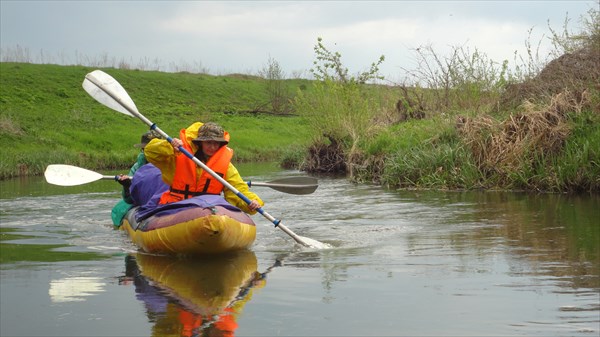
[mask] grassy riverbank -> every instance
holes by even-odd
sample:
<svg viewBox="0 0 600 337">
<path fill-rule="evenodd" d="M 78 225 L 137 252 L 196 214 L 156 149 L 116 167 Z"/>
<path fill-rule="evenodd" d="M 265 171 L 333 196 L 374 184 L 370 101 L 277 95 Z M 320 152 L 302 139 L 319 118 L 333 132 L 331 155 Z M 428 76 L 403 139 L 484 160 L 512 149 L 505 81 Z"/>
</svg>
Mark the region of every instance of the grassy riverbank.
<svg viewBox="0 0 600 337">
<path fill-rule="evenodd" d="M 299 93 L 296 103 L 297 112 L 306 117 L 317 137 L 310 146 L 305 167 L 312 172 L 346 172 L 351 179 L 358 182 L 372 182 L 396 188 L 467 189 L 498 189 L 543 192 L 600 192 L 600 50 L 600 13 L 591 9 L 584 30 L 576 34 L 551 30 L 551 39 L 556 49 L 543 61 L 531 58 L 533 50 L 529 50 L 530 59 L 517 59 L 513 65 L 506 60 L 501 63 L 488 59 L 486 55 L 463 46 L 456 46 L 451 54 L 440 54 L 429 45 L 415 50 L 418 68 L 407 71 L 407 82 L 403 85 L 380 87 L 364 84 L 365 80 L 377 79 L 377 62 L 372 63 L 372 69 L 350 78 L 338 52 L 328 50 L 320 40 L 315 48 L 318 56 L 314 73 L 318 80 L 311 91 Z"/>
<path fill-rule="evenodd" d="M 563 92 L 534 104 L 503 109 L 491 109 L 501 97 L 488 93 L 479 93 L 471 99 L 472 105 L 450 106 L 420 112 L 417 106 L 399 107 L 409 97 L 402 87 L 368 86 L 367 89 L 325 82 L 321 86 L 307 80 L 283 80 L 295 114 L 267 113 L 271 98 L 264 78 L 241 75 L 222 76 L 113 69 L 104 69 L 125 88 L 143 114 L 174 138 L 180 129 L 198 120 L 219 122 L 231 133 L 237 161 L 286 161 L 314 172 L 344 173 L 357 182 L 373 182 L 392 187 L 450 189 L 512 189 L 563 192 L 600 192 L 600 117 L 598 91 L 591 90 L 579 97 Z M 0 148 L 1 154 L 0 175 L 2 179 L 23 175 L 40 175 L 48 164 L 70 164 L 94 170 L 128 168 L 138 152 L 133 146 L 147 128 L 142 122 L 109 109 L 94 100 L 81 87 L 82 80 L 94 67 L 43 65 L 16 63 L 0 63 Z M 422 91 L 423 95 L 436 96 L 435 92 Z"/>
<path fill-rule="evenodd" d="M 139 143 L 141 134 L 149 128 L 139 120 L 116 112 L 98 103 L 85 92 L 81 86 L 85 75 L 96 68 L 76 66 L 41 65 L 22 63 L 0 63 L 0 148 L 1 154 L 0 175 L 2 179 L 22 175 L 40 175 L 48 164 L 70 164 L 92 169 L 127 169 L 138 154 L 132 144 Z M 214 121 L 223 125 L 232 135 L 231 147 L 235 149 L 236 161 L 276 161 L 285 156 L 297 157 L 310 140 L 310 131 L 301 117 L 290 115 L 274 115 L 254 112 L 262 109 L 270 102 L 263 79 L 244 75 L 214 76 L 200 74 L 148 72 L 130 70 L 104 69 L 123 86 L 134 101 L 140 112 L 173 137 L 177 137 L 180 129 L 196 121 Z M 285 80 L 286 88 L 291 92 L 307 87 L 307 80 Z"/>
</svg>

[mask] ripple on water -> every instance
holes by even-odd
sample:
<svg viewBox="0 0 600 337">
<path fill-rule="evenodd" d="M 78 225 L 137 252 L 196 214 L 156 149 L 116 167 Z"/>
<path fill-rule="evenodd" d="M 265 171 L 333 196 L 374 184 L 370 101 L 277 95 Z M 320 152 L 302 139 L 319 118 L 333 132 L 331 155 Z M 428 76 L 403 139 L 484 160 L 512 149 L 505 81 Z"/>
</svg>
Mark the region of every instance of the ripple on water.
<svg viewBox="0 0 600 337">
<path fill-rule="evenodd" d="M 14 229 L 15 233 L 32 237 L 13 241 L 11 243 L 32 244 L 52 244 L 69 246 L 60 249 L 64 251 L 72 251 L 91 250 L 100 252 L 121 251 L 129 250 L 131 246 L 126 243 L 126 237 L 123 232 L 114 230 L 111 222 L 110 213 L 113 206 L 118 200 L 113 193 L 88 193 L 84 194 L 61 195 L 38 197 L 27 197 L 0 200 L 0 209 L 2 209 L 2 227 Z"/>
</svg>

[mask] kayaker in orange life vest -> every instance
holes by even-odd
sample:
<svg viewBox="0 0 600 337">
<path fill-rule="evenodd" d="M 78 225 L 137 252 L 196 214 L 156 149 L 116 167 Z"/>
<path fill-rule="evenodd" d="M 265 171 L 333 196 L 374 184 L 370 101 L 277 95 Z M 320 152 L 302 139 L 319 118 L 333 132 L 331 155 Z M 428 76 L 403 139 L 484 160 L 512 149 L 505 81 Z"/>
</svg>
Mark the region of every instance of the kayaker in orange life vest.
<svg viewBox="0 0 600 337">
<path fill-rule="evenodd" d="M 263 206 L 264 202 L 250 190 L 231 161 L 233 150 L 227 146 L 230 138 L 229 133 L 225 131 L 215 123 L 206 123 L 196 122 L 187 128 L 180 131 L 180 138 L 173 138 L 171 143 L 163 139 L 153 139 L 146 145 L 144 152 L 147 160 L 161 170 L 163 181 L 171 187 L 162 195 L 159 204 L 166 204 L 204 194 L 219 194 L 224 191 L 225 200 L 249 214 L 255 214 L 257 209 Z M 249 199 L 252 203 L 248 204 L 226 188 L 217 180 L 178 150 L 181 145 L 187 150 Z"/>
</svg>

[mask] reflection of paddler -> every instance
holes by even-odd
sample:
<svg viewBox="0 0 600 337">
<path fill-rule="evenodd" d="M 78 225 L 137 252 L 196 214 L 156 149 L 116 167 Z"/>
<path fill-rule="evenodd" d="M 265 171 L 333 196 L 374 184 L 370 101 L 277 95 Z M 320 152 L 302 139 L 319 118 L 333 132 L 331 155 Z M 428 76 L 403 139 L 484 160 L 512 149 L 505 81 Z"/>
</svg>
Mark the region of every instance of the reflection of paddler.
<svg viewBox="0 0 600 337">
<path fill-rule="evenodd" d="M 261 274 L 257 270 L 257 260 L 254 252 L 243 250 L 228 255 L 189 259 L 179 259 L 167 256 L 157 256 L 138 254 L 134 256 L 141 271 L 137 276 L 144 279 L 168 301 L 167 305 L 163 307 L 164 311 L 160 313 L 154 312 L 151 318 L 155 323 L 152 335 L 171 336 L 186 336 L 197 335 L 198 331 L 215 333 L 222 336 L 232 336 L 237 326 L 236 320 L 239 313 L 252 296 L 252 292 L 255 287 L 262 288 L 266 284 L 265 273 Z M 144 300 L 144 297 L 138 294 L 138 298 Z"/>
</svg>

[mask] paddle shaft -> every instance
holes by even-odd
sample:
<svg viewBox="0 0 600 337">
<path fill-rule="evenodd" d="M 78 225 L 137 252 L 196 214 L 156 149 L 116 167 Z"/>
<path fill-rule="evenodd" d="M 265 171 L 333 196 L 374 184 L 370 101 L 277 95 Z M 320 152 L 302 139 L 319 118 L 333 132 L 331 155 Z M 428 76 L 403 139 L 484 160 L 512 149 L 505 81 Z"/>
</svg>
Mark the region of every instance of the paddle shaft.
<svg viewBox="0 0 600 337">
<path fill-rule="evenodd" d="M 93 76 L 90 76 L 90 74 L 86 75 L 86 79 L 95 85 L 126 109 L 129 113 L 142 121 L 149 126 L 151 130 L 155 130 L 165 138 L 170 144 L 173 139 L 156 125 L 119 97 L 110 90 L 105 90 L 105 86 Z M 213 171 L 182 146 L 179 146 L 178 150 L 209 174 L 246 203 L 250 204 L 251 200 L 230 184 L 224 179 Z M 281 221 L 275 218 L 265 211 L 261 207 L 256 210 L 258 212 L 291 237 L 297 242 L 307 247 L 311 247 L 307 243 L 281 223 Z"/>
<path fill-rule="evenodd" d="M 110 176 L 76 166 L 60 164 L 52 164 L 47 166 L 44 175 L 48 183 L 61 186 L 75 186 L 89 183 L 104 179 L 119 181 L 121 177 L 132 179 L 132 177 L 122 175 Z M 307 177 L 285 177 L 273 181 L 265 182 L 255 182 L 247 181 L 248 187 L 261 186 L 269 187 L 278 191 L 286 193 L 301 195 L 313 193 L 318 186 L 315 178 Z"/>
</svg>

